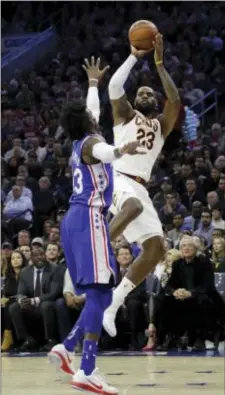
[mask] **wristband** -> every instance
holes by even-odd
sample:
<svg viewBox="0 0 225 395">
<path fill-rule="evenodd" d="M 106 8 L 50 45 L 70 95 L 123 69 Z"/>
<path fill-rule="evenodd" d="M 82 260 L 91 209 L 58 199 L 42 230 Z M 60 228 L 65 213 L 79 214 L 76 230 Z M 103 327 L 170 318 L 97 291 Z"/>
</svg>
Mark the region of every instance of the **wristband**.
<svg viewBox="0 0 225 395">
<path fill-rule="evenodd" d="M 161 61 L 155 62 L 156 65 L 159 65 L 163 63 L 162 59 Z"/>
</svg>

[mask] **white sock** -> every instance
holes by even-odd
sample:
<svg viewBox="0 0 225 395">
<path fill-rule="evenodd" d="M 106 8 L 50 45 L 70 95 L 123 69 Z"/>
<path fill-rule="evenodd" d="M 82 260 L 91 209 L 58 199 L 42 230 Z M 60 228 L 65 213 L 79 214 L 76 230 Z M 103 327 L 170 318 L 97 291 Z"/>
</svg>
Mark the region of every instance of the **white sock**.
<svg viewBox="0 0 225 395">
<path fill-rule="evenodd" d="M 135 284 L 131 282 L 128 278 L 124 277 L 121 282 L 114 291 L 113 294 L 113 301 L 111 306 L 112 306 L 117 309 L 123 304 L 126 297 L 134 288 L 136 288 Z"/>
</svg>

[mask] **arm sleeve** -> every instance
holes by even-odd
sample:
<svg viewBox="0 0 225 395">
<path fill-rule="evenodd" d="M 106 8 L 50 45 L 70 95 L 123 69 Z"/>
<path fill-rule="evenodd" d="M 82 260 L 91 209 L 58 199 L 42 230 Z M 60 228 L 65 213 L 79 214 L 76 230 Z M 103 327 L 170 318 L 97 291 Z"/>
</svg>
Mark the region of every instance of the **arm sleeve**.
<svg viewBox="0 0 225 395">
<path fill-rule="evenodd" d="M 109 84 L 109 95 L 110 99 L 115 100 L 119 99 L 121 97 L 125 94 L 123 87 L 128 77 L 130 72 L 136 63 L 137 62 L 137 58 L 133 55 L 131 54 L 121 66 L 115 73 L 112 77 Z"/>
<path fill-rule="evenodd" d="M 97 159 L 103 163 L 110 163 L 122 156 L 118 153 L 118 155 L 115 154 L 115 151 L 119 151 L 118 148 L 116 148 L 104 142 L 99 142 L 94 145 L 92 149 L 92 156 Z"/>
<path fill-rule="evenodd" d="M 97 122 L 99 122 L 100 112 L 100 102 L 98 94 L 98 88 L 96 87 L 89 87 L 88 91 L 87 100 L 86 102 L 88 110 L 90 110 L 92 113 Z"/>
</svg>

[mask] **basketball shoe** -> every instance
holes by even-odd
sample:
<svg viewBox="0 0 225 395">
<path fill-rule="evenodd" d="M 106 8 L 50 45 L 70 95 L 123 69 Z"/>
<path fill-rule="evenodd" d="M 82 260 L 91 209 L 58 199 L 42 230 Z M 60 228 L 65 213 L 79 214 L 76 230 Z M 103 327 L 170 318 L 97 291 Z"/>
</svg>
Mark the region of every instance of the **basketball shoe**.
<svg viewBox="0 0 225 395">
<path fill-rule="evenodd" d="M 64 346 L 63 344 L 58 344 L 52 348 L 48 355 L 48 358 L 51 364 L 55 365 L 57 369 L 58 369 L 62 371 L 67 374 L 74 375 L 75 371 L 73 365 L 72 358 L 73 354 L 67 351 Z"/>
<path fill-rule="evenodd" d="M 99 375 L 97 367 L 90 376 L 86 376 L 83 370 L 78 370 L 76 374 L 73 376 L 71 384 L 74 389 L 81 390 L 92 393 L 103 395 L 116 395 L 118 394 L 118 390 L 116 388 L 109 386 L 106 382 L 105 378 L 100 375 Z"/>
</svg>

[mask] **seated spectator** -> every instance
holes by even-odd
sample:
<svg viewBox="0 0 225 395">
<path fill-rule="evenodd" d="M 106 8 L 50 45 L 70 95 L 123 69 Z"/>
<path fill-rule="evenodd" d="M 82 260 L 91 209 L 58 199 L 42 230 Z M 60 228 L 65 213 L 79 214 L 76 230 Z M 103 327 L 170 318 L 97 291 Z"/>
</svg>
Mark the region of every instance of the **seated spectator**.
<svg viewBox="0 0 225 395">
<path fill-rule="evenodd" d="M 129 344 L 129 349 L 134 350 L 140 350 L 143 344 L 144 339 L 143 336 L 143 332 L 145 321 L 146 321 L 145 316 L 144 303 L 147 301 L 146 286 L 145 280 L 129 294 L 126 299 L 124 306 L 122 306 L 118 313 L 118 316 L 123 315 L 123 317 L 127 320 L 131 332 Z M 122 279 L 125 275 L 129 266 L 131 265 L 133 261 L 132 250 L 130 246 L 126 245 L 119 248 L 117 252 L 116 257 L 120 267 L 120 278 Z M 120 319 L 120 317 L 117 317 L 117 320 Z"/>
<path fill-rule="evenodd" d="M 4 285 L 2 292 L 1 302 L 1 306 L 4 311 L 4 332 L 2 344 L 1 351 L 8 351 L 12 346 L 14 342 L 13 337 L 13 327 L 11 319 L 9 312 L 9 306 L 14 303 L 17 297 L 17 289 L 21 271 L 27 264 L 27 262 L 25 258 L 21 252 L 15 250 L 11 256 L 11 261 L 6 270 Z"/>
<path fill-rule="evenodd" d="M 44 243 L 42 238 L 41 237 L 37 237 L 33 239 L 31 243 L 31 247 L 33 251 L 35 251 L 39 249 L 40 247 L 43 248 L 44 248 Z"/>
<path fill-rule="evenodd" d="M 17 351 L 24 352 L 37 350 L 37 348 L 43 341 L 42 333 L 44 323 L 44 332 L 45 344 L 41 351 L 48 351 L 56 344 L 55 301 L 61 296 L 63 284 L 59 271 L 57 267 L 46 262 L 45 257 L 45 250 L 40 246 L 37 250 L 32 250 L 31 257 L 33 265 L 29 266 L 22 270 L 19 281 L 18 288 L 18 301 L 12 304 L 9 309 L 11 319 L 16 332 L 17 337 L 22 344 Z"/>
<path fill-rule="evenodd" d="M 212 250 L 212 259 L 214 264 L 214 268 L 215 272 L 225 272 L 225 239 L 222 237 L 216 237 L 213 239 Z"/>
<path fill-rule="evenodd" d="M 34 195 L 36 193 L 38 189 L 38 185 L 36 180 L 32 177 L 29 174 L 28 170 L 28 166 L 24 165 L 22 165 L 18 167 L 18 171 L 17 175 L 19 176 L 23 176 L 25 179 L 25 186 L 31 190 Z"/>
<path fill-rule="evenodd" d="M 160 281 L 162 287 L 165 287 L 171 275 L 173 262 L 181 258 L 181 255 L 179 250 L 175 249 L 169 249 L 166 254 L 165 261 L 157 265 L 154 273 L 158 278 Z M 155 318 L 157 315 L 157 300 L 156 303 L 153 307 L 153 311 L 151 313 L 150 321 L 149 326 L 145 333 L 147 334 L 148 340 L 147 344 L 144 348 L 143 351 L 152 351 L 155 345 L 157 336 L 155 324 Z M 159 270 L 159 266 L 160 264 L 160 272 Z M 150 310 L 150 305 L 149 307 L 149 312 Z M 150 300 L 149 303 L 151 302 Z"/>
<path fill-rule="evenodd" d="M 22 191 L 21 196 L 26 197 L 28 197 L 32 202 L 33 195 L 32 197 L 32 192 L 29 188 L 25 187 L 25 178 L 21 176 L 18 175 L 16 179 L 16 181 L 15 185 L 19 186 L 20 187 Z M 11 200 L 13 200 L 13 193 L 11 189 L 6 198 L 6 203 Z"/>
<path fill-rule="evenodd" d="M 213 206 L 219 203 L 219 199 L 218 195 L 216 191 L 210 191 L 212 192 L 208 192 L 207 197 L 207 206 L 209 210 L 212 210 Z"/>
<path fill-rule="evenodd" d="M 31 200 L 30 197 L 26 196 L 22 196 L 22 188 L 16 185 L 12 188 L 12 198 L 8 199 L 3 210 L 3 214 L 4 214 L 6 218 L 12 218 L 17 215 L 17 218 L 22 218 L 26 221 L 31 222 L 32 220 L 33 205 Z"/>
<path fill-rule="evenodd" d="M 157 211 L 159 210 L 165 205 L 166 201 L 166 195 L 172 192 L 172 183 L 169 177 L 164 177 L 161 181 L 160 187 L 161 191 L 156 193 L 154 197 L 153 198 L 153 204 Z"/>
<path fill-rule="evenodd" d="M 23 254 L 28 264 L 30 265 L 32 264 L 31 259 L 31 249 L 29 245 L 23 245 L 19 247 L 19 251 Z"/>
<path fill-rule="evenodd" d="M 54 225 L 50 228 L 49 237 L 48 241 L 52 243 L 59 243 L 60 241 L 60 231 L 58 226 Z"/>
<path fill-rule="evenodd" d="M 49 263 L 53 264 L 57 264 L 59 260 L 60 250 L 59 244 L 51 242 L 53 243 L 48 243 L 46 247 L 46 259 Z"/>
<path fill-rule="evenodd" d="M 41 177 L 39 181 L 39 189 L 37 193 L 35 193 L 34 198 L 34 204 L 37 222 L 37 235 L 41 235 L 43 227 L 43 224 L 45 220 L 49 219 L 51 216 L 55 207 L 54 196 L 53 198 L 53 193 L 50 188 L 50 182 L 48 178 L 46 177 Z"/>
<path fill-rule="evenodd" d="M 197 251 L 196 255 L 198 256 L 200 255 L 207 256 L 209 259 L 210 255 L 207 245 L 207 240 L 202 236 L 198 236 L 194 235 L 192 236 L 193 240 L 193 241 L 197 250 Z"/>
<path fill-rule="evenodd" d="M 10 265 L 12 252 L 13 251 L 12 246 L 12 245 L 10 242 L 4 241 L 1 247 L 1 277 L 5 278 L 6 271 L 9 265 Z"/>
<path fill-rule="evenodd" d="M 166 195 L 166 203 L 159 213 L 160 219 L 163 224 L 164 225 L 170 228 L 171 228 L 172 223 L 174 214 L 176 213 L 180 213 L 184 216 L 185 216 L 187 211 L 185 207 L 180 203 L 178 201 L 176 193 L 171 193 Z"/>
<path fill-rule="evenodd" d="M 171 275 L 168 281 L 161 297 L 161 306 L 157 318 L 156 323 L 157 333 L 164 330 L 169 334 L 162 348 L 171 346 L 175 336 L 175 344 L 178 345 L 180 336 L 182 336 L 187 332 L 189 345 L 193 345 L 193 350 L 202 352 L 205 348 L 205 342 L 207 333 L 207 329 L 212 327 L 212 323 L 217 321 L 214 314 L 211 296 L 215 291 L 214 284 L 214 277 L 211 263 L 208 259 L 202 256 L 198 257 L 196 255 L 197 251 L 191 236 L 184 236 L 181 241 L 180 247 L 182 258 L 174 262 Z"/>
<path fill-rule="evenodd" d="M 64 298 L 59 298 L 56 302 L 56 307 L 58 324 L 60 336 L 61 341 L 64 341 L 71 329 L 74 325 L 77 320 L 78 319 L 82 309 L 85 302 L 85 294 L 81 295 L 76 295 L 68 269 L 65 272 L 64 277 L 63 294 Z"/>
<path fill-rule="evenodd" d="M 213 225 L 215 229 L 220 229 L 225 230 L 225 222 L 222 218 L 222 212 L 221 208 L 219 204 L 215 204 L 212 208 L 212 225 Z"/>
<path fill-rule="evenodd" d="M 191 216 L 186 216 L 184 220 L 184 229 L 187 230 L 194 231 L 198 229 L 200 223 L 202 210 L 202 203 L 198 201 L 194 201 L 192 205 L 192 209 Z"/>
<path fill-rule="evenodd" d="M 197 183 L 195 179 L 194 178 L 188 178 L 185 184 L 187 192 L 185 193 L 181 196 L 181 200 L 184 205 L 187 209 L 189 211 L 193 210 L 192 209 L 192 206 L 194 201 L 198 201 L 204 204 L 205 203 L 205 199 L 204 194 L 198 191 L 197 187 Z"/>
<path fill-rule="evenodd" d="M 14 139 L 13 140 L 13 148 L 6 152 L 5 156 L 4 157 L 5 161 L 8 162 L 14 157 L 18 158 L 22 158 L 25 159 L 26 157 L 26 152 L 23 148 L 22 150 L 22 143 L 21 139 L 17 138 L 16 138 Z"/>
<path fill-rule="evenodd" d="M 207 208 L 205 208 L 202 210 L 201 219 L 198 230 L 194 232 L 194 235 L 201 236 L 203 236 L 207 241 L 207 246 L 210 247 L 212 243 L 212 233 L 214 229 L 213 225 L 212 224 L 212 215 L 211 211 Z"/>
<path fill-rule="evenodd" d="M 22 191 L 20 187 L 15 185 L 12 189 L 13 199 L 8 201 L 5 205 L 3 209 L 3 218 L 5 221 L 10 220 L 8 224 L 8 229 L 7 227 L 8 235 L 12 238 L 16 234 L 22 229 L 29 227 L 32 222 L 33 205 L 31 199 L 28 197 L 22 196 Z"/>
<path fill-rule="evenodd" d="M 18 234 L 18 245 L 19 247 L 24 246 L 29 246 L 31 241 L 31 239 L 30 232 L 27 230 L 21 230 Z"/>
<path fill-rule="evenodd" d="M 168 238 L 172 240 L 174 246 L 177 247 L 183 234 L 184 226 L 184 217 L 182 213 L 175 213 L 173 217 L 173 226 L 172 230 L 168 232 Z"/>
<path fill-rule="evenodd" d="M 224 206 L 225 208 L 225 176 L 221 176 L 219 180 L 217 193 L 218 193 L 219 202 L 220 202 L 222 208 L 223 206 L 224 210 L 223 208 L 223 211 L 225 215 L 225 210 Z"/>
<path fill-rule="evenodd" d="M 55 223 L 51 220 L 46 220 L 43 225 L 43 238 L 42 238 L 44 242 L 48 242 L 49 239 L 49 235 L 51 228 L 54 224 Z"/>
</svg>

